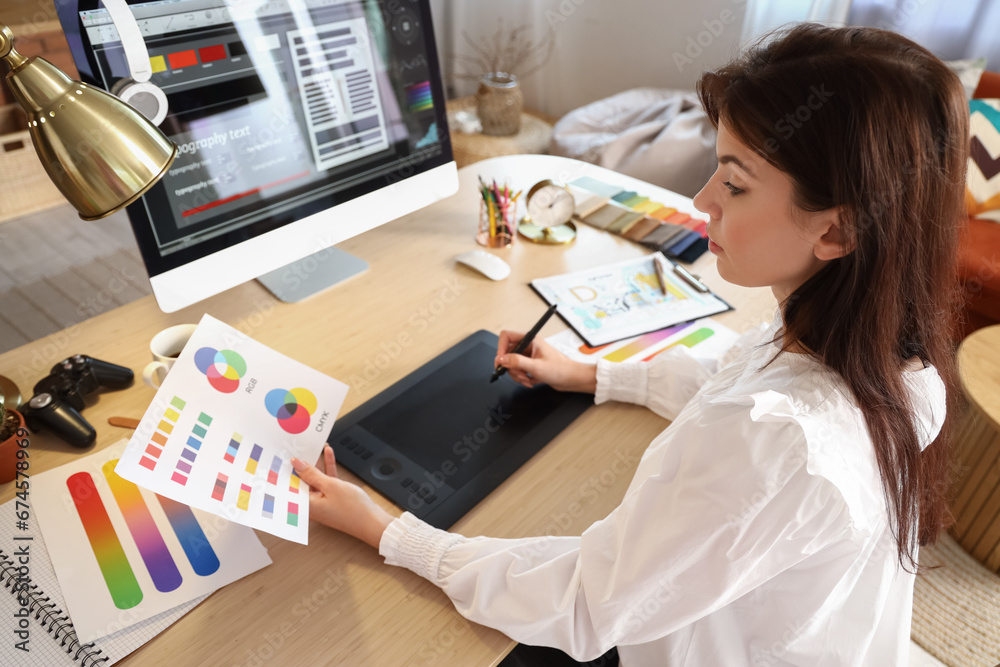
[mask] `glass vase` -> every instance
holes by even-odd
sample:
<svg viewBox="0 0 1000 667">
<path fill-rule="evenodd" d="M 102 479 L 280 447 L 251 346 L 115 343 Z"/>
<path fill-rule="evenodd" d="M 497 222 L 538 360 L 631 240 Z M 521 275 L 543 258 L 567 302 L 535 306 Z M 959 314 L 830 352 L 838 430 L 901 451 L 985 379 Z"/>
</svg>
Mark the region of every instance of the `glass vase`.
<svg viewBox="0 0 1000 667">
<path fill-rule="evenodd" d="M 493 72 L 483 76 L 476 94 L 477 111 L 482 127 L 483 134 L 494 136 L 510 136 L 518 133 L 520 129 L 523 104 L 523 95 L 515 75 L 501 72 Z"/>
</svg>

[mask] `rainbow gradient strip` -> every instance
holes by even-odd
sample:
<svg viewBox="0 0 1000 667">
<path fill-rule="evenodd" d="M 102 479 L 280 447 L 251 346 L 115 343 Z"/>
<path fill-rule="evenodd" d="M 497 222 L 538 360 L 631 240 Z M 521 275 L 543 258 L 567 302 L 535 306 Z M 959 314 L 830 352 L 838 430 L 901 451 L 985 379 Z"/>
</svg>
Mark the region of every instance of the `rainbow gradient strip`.
<svg viewBox="0 0 1000 667">
<path fill-rule="evenodd" d="M 714 335 L 714 331 L 709 328 L 703 327 L 684 337 L 683 339 L 663 348 L 644 358 L 643 361 L 648 361 L 666 350 L 679 345 L 691 348 Z"/>
<path fill-rule="evenodd" d="M 195 573 L 200 576 L 209 576 L 217 571 L 222 564 L 189 506 L 163 496 L 157 495 L 160 504 Z"/>
<path fill-rule="evenodd" d="M 120 609 L 129 609 L 138 605 L 143 599 L 143 594 L 90 474 L 86 472 L 79 472 L 66 479 L 67 486 L 109 592 L 116 607 Z"/>
<path fill-rule="evenodd" d="M 242 441 L 242 436 L 238 433 L 234 432 L 228 445 L 223 458 L 229 463 L 234 463 L 240 445 Z"/>
<path fill-rule="evenodd" d="M 156 589 L 161 592 L 169 592 L 177 589 L 182 584 L 182 577 L 146 504 L 137 486 L 117 475 L 114 469 L 119 459 L 113 459 L 103 464 L 102 471 L 128 527 L 137 548 Z"/>
<path fill-rule="evenodd" d="M 262 446 L 255 444 L 252 449 L 250 455 L 246 468 L 247 473 L 254 475 L 262 452 Z"/>
<path fill-rule="evenodd" d="M 618 362 L 623 361 L 660 342 L 674 335 L 688 326 L 687 324 L 680 324 L 660 330 L 651 332 L 640 336 L 633 341 L 603 356 L 603 358 L 612 362 Z"/>
<path fill-rule="evenodd" d="M 198 418 L 198 423 L 192 429 L 192 433 L 188 438 L 175 466 L 175 471 L 170 479 L 175 482 L 185 486 L 187 481 L 208 428 L 213 421 L 211 417 L 202 411 Z"/>
<path fill-rule="evenodd" d="M 433 108 L 433 102 L 429 80 L 421 83 L 415 84 L 405 88 L 408 107 L 411 112 L 417 111 L 421 111 Z"/>
<path fill-rule="evenodd" d="M 182 411 L 186 405 L 185 401 L 175 395 L 170 403 L 170 407 L 166 409 L 163 416 L 149 442 L 139 464 L 152 471 L 155 469 L 169 436 L 176 424 Z"/>
</svg>

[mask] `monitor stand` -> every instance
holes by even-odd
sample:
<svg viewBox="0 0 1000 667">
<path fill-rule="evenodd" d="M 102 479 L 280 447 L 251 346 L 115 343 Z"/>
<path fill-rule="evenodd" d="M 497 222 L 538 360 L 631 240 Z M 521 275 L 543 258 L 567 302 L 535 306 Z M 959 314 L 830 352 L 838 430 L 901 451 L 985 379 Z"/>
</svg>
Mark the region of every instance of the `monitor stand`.
<svg viewBox="0 0 1000 667">
<path fill-rule="evenodd" d="M 258 277 L 257 280 L 282 302 L 293 303 L 301 301 L 367 270 L 369 265 L 366 261 L 333 247 L 330 247 Z"/>
</svg>

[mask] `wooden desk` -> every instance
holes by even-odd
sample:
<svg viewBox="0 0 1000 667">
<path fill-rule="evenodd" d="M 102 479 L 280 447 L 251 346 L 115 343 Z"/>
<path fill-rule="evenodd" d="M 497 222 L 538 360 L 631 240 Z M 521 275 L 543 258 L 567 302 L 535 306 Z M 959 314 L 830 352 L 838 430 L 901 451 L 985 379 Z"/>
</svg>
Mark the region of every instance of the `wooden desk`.
<svg viewBox="0 0 1000 667">
<path fill-rule="evenodd" d="M 620 184 L 680 209 L 693 211 L 689 199 L 595 166 L 553 156 L 515 156 L 484 160 L 461 171 L 461 192 L 447 200 L 345 242 L 338 246 L 370 262 L 371 270 L 345 284 L 297 305 L 279 303 L 254 281 L 172 315 L 162 314 L 150 296 L 0 356 L 0 373 L 12 378 L 26 392 L 60 359 L 78 352 L 140 370 L 149 360 L 148 341 L 155 332 L 174 323 L 197 322 L 205 311 L 272 347 L 351 385 L 343 410 L 351 410 L 477 329 L 529 328 L 544 308 L 527 284 L 534 277 L 566 272 L 647 253 L 640 245 L 583 225 L 573 246 L 540 246 L 518 240 L 512 248 L 497 251 L 513 268 L 510 278 L 496 283 L 454 262 L 456 254 L 474 248 L 478 206 L 477 175 L 506 181 L 523 190 L 544 177 L 566 182 L 585 174 Z M 497 665 L 514 644 L 500 633 L 464 620 L 437 588 L 405 570 L 389 567 L 367 546 L 314 523 L 306 547 L 260 533 L 274 564 L 218 591 L 122 664 L 169 665 L 295 664 L 301 662 L 371 667 L 411 665 Z M 617 506 L 647 443 L 666 426 L 664 421 L 644 408 L 619 403 L 593 407 L 453 527 L 457 532 L 505 537 L 578 533 Z M 774 301 L 768 289 L 745 289 L 723 283 L 714 269 L 714 257 L 706 253 L 693 269 L 738 309 L 718 319 L 739 331 L 773 317 Z M 107 424 L 110 415 L 140 417 L 155 393 L 140 382 L 125 391 L 103 393 L 82 412 L 98 431 L 97 449 L 131 434 Z M 81 453 L 44 432 L 32 438 L 31 475 L 72 460 Z M 541 334 L 548 336 L 564 326 L 556 317 Z M 0 502 L 13 498 L 12 483 L 0 488 Z M 392 505 L 371 491 L 385 507 Z"/>
</svg>

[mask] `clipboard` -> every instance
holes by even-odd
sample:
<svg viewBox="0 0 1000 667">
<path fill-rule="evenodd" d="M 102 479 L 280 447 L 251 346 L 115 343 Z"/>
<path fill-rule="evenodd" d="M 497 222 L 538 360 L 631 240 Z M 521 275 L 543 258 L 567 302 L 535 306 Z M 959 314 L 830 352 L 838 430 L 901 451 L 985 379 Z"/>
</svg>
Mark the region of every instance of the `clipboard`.
<svg viewBox="0 0 1000 667">
<path fill-rule="evenodd" d="M 550 305 L 557 304 L 557 313 L 589 347 L 597 347 L 683 323 L 733 310 L 732 306 L 670 260 L 657 253 L 643 257 L 625 260 L 588 269 L 532 280 L 529 286 Z M 670 270 L 657 272 L 656 261 L 663 261 Z"/>
</svg>

